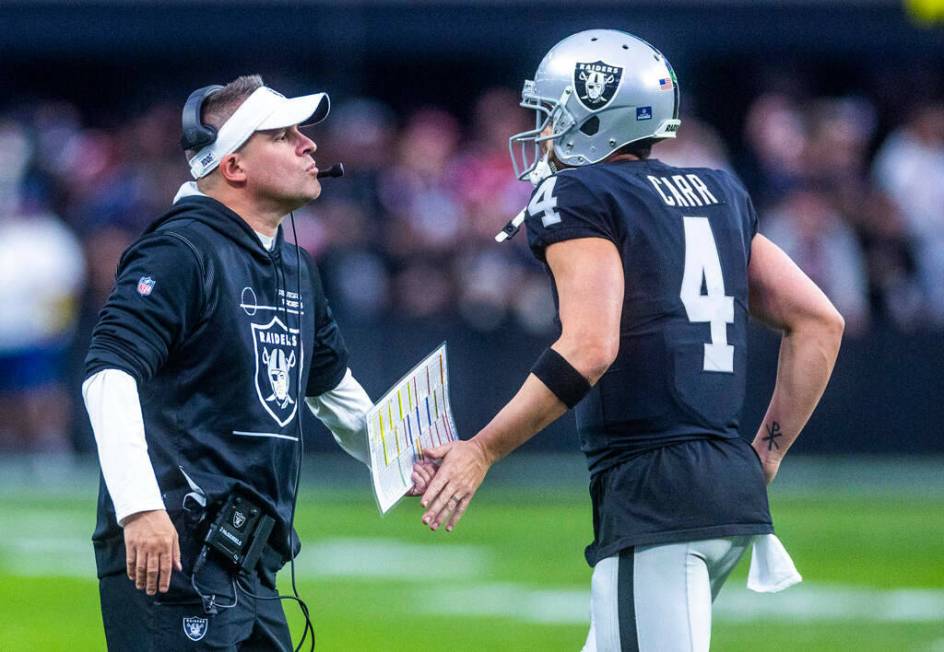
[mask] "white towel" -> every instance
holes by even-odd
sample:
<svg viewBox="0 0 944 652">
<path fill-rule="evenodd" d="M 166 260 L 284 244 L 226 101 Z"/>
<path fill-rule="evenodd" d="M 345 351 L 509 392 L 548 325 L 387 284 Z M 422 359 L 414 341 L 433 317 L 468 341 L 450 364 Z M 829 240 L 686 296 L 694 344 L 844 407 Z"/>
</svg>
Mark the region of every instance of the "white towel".
<svg viewBox="0 0 944 652">
<path fill-rule="evenodd" d="M 747 583 L 747 588 L 755 592 L 768 593 L 778 592 L 802 581 L 802 577 L 797 570 L 792 559 L 779 539 L 773 534 L 755 536 L 753 540 L 751 563 Z"/>
</svg>

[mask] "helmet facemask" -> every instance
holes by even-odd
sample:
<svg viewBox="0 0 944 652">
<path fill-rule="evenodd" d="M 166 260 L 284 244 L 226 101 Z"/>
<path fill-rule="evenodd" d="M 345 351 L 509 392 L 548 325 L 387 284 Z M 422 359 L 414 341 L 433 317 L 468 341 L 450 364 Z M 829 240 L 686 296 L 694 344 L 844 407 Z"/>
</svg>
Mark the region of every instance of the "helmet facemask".
<svg viewBox="0 0 944 652">
<path fill-rule="evenodd" d="M 523 85 L 521 107 L 535 111 L 535 128 L 509 137 L 509 151 L 517 180 L 527 180 L 541 163 L 549 164 L 543 144 L 548 141 L 557 141 L 576 124 L 574 117 L 567 107 L 567 102 L 572 94 L 572 88 L 566 88 L 560 98 L 550 98 L 539 96 L 534 92 L 535 86 L 533 81 L 527 80 Z M 549 127 L 551 133 L 543 135 Z"/>
</svg>

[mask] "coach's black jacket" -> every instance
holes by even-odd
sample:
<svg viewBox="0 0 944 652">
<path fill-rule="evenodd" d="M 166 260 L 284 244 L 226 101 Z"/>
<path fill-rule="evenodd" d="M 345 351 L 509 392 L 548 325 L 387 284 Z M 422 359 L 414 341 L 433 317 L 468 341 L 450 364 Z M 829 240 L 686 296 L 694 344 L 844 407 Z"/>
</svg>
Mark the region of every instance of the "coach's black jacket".
<svg viewBox="0 0 944 652">
<path fill-rule="evenodd" d="M 278 521 L 269 542 L 284 562 L 289 558 L 288 531 L 295 475 L 299 415 L 305 396 L 315 396 L 335 388 L 346 372 L 348 353 L 326 300 L 316 268 L 306 252 L 300 251 L 300 269 L 294 245 L 285 243 L 281 226 L 272 252 L 267 251 L 245 221 L 216 200 L 201 195 L 182 198 L 126 251 L 118 266 L 117 282 L 94 331 L 85 369 L 87 377 L 105 368 L 123 369 L 137 380 L 149 453 L 166 506 L 180 534 L 185 573 L 189 574 L 199 544 L 193 522 L 198 516 L 181 510 L 186 493 L 204 494 L 210 508 L 237 486 L 262 501 Z M 113 504 L 102 479 L 100 486 L 97 527 L 93 537 L 99 577 L 124 571 L 125 564 L 123 533 L 116 521 Z M 189 580 L 175 575 L 172 587 L 189 588 Z"/>
</svg>

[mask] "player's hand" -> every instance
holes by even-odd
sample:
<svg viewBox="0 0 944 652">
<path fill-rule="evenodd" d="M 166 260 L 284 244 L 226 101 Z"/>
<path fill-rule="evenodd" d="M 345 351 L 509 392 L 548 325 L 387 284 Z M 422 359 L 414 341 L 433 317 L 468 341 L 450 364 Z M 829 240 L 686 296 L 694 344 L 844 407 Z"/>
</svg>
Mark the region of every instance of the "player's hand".
<svg viewBox="0 0 944 652">
<path fill-rule="evenodd" d="M 767 487 L 772 483 L 779 470 L 781 459 L 775 457 L 762 447 L 753 446 L 761 462 L 763 473 Z"/>
<path fill-rule="evenodd" d="M 411 479 L 414 485 L 407 492 L 407 496 L 420 496 L 424 494 L 436 473 L 437 465 L 431 462 L 424 460 L 414 463 Z"/>
<path fill-rule="evenodd" d="M 144 589 L 148 595 L 154 595 L 158 591 L 165 594 L 169 588 L 172 568 L 182 571 L 178 534 L 165 510 L 153 510 L 136 513 L 130 516 L 124 521 L 124 534 L 127 563 L 127 576 L 134 582 L 137 589 Z"/>
<path fill-rule="evenodd" d="M 779 470 L 780 462 L 772 460 L 764 460 L 762 463 L 766 484 L 768 486 L 772 483 Z"/>
<path fill-rule="evenodd" d="M 423 523 L 434 531 L 448 518 L 446 530 L 451 531 L 461 518 L 491 465 L 485 452 L 480 444 L 474 440 L 451 442 L 443 446 L 425 450 L 424 455 L 428 461 L 439 461 L 439 468 L 420 501 L 427 510 L 422 517 Z"/>
</svg>

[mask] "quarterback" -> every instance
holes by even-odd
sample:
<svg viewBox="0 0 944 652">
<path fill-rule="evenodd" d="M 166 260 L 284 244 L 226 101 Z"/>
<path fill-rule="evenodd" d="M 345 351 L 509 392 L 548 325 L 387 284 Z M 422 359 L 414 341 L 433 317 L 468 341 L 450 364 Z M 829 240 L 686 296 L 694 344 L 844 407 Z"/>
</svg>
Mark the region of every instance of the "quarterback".
<svg viewBox="0 0 944 652">
<path fill-rule="evenodd" d="M 522 106 L 536 111 L 536 127 L 509 139 L 517 175 L 537 186 L 523 216 L 531 250 L 550 275 L 561 328 L 560 337 L 538 358 L 517 394 L 474 438 L 426 451 L 442 464 L 423 497 L 425 525 L 453 529 L 492 465 L 570 409 L 575 409 L 579 439 L 589 467 L 594 537 L 585 554 L 592 568 L 591 624 L 586 651 L 694 652 L 710 648 L 711 603 L 748 545 L 774 532 L 765 490 L 823 394 L 836 358 L 845 322 L 826 297 L 790 259 L 758 231 L 757 217 L 747 192 L 733 175 L 714 169 L 672 167 L 649 157 L 654 144 L 676 136 L 679 127 L 679 84 L 668 59 L 646 42 L 622 31 L 592 30 L 569 36 L 550 50 L 522 91 Z M 771 403 L 751 445 L 739 436 L 739 418 L 745 393 L 747 325 L 749 315 L 782 333 L 779 367 Z M 518 229 L 514 221 L 504 231 L 508 238 Z"/>
</svg>

